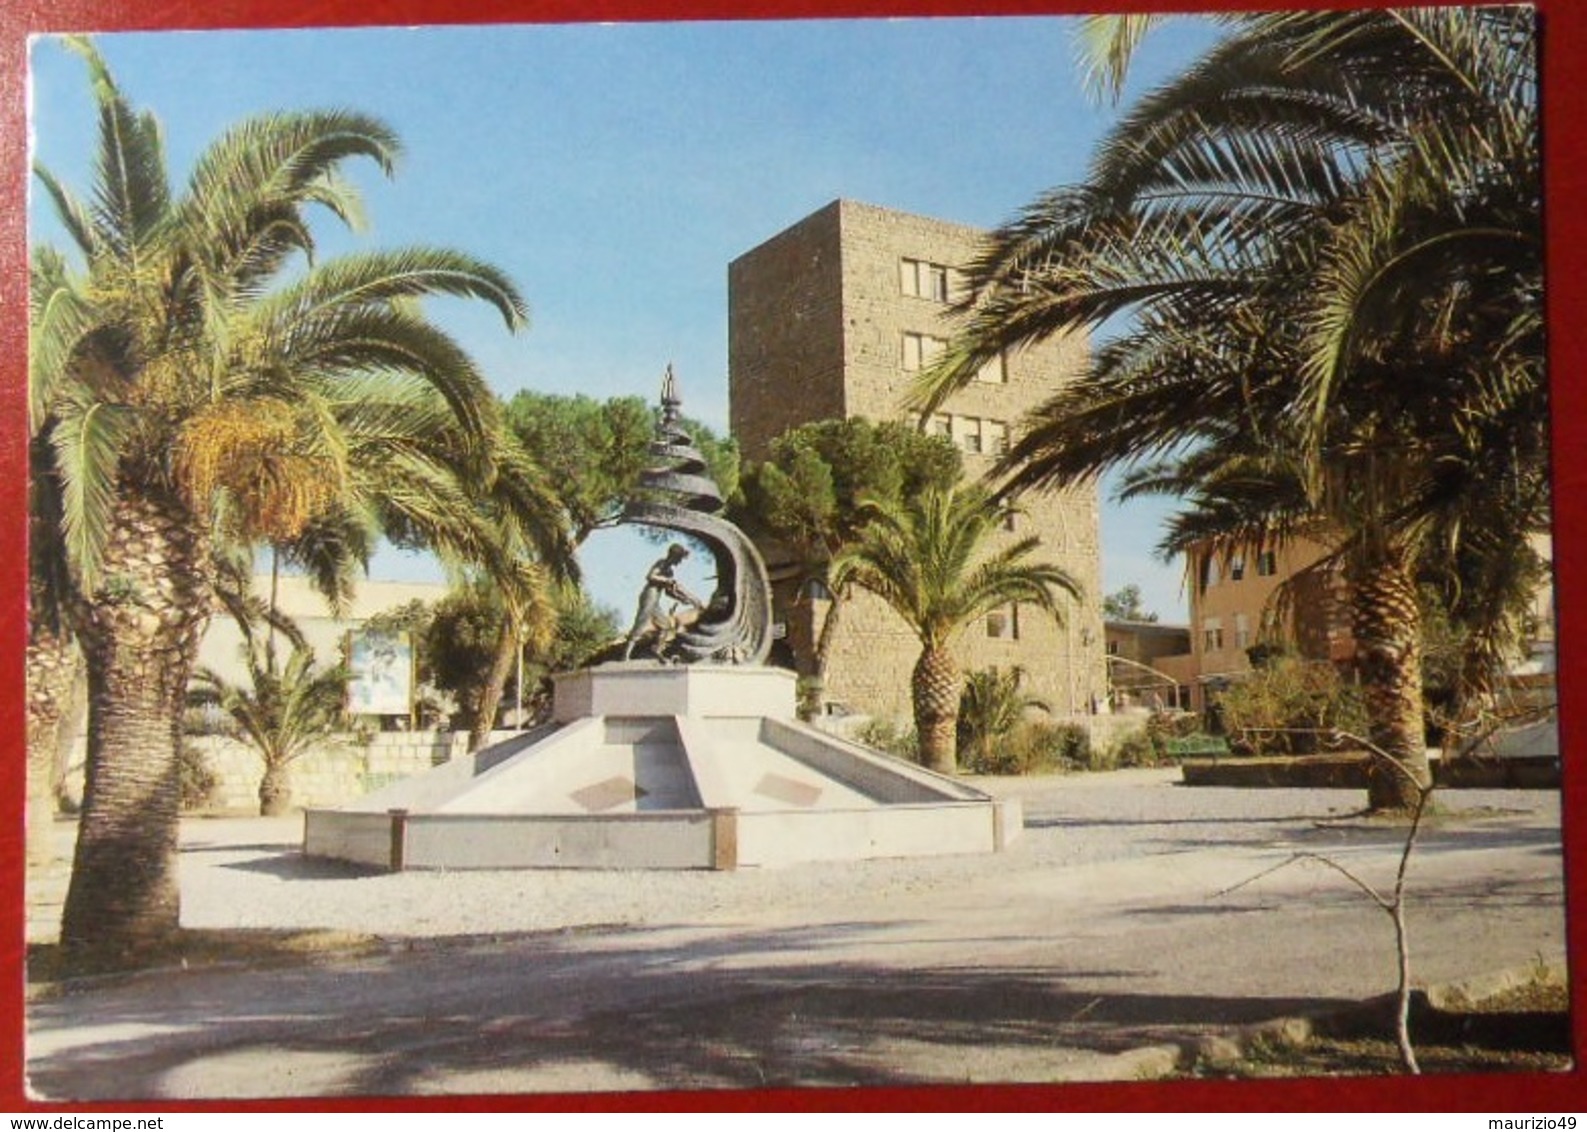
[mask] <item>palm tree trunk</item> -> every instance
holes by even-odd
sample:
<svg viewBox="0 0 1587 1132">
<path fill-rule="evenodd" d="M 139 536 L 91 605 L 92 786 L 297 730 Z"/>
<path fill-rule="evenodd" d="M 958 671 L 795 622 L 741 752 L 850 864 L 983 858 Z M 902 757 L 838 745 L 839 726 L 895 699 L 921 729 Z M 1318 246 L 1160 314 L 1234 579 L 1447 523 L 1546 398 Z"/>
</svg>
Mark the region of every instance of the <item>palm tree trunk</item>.
<svg viewBox="0 0 1587 1132">
<path fill-rule="evenodd" d="M 177 854 L 179 829 L 178 746 L 186 686 L 208 610 L 202 534 L 189 526 L 181 505 L 157 500 L 126 482 L 104 561 L 106 583 L 81 612 L 78 634 L 90 677 L 87 778 L 72 875 L 63 912 L 62 943 L 69 952 L 122 955 L 175 933 L 179 925 Z"/>
<path fill-rule="evenodd" d="M 67 635 L 41 627 L 34 629 L 26 650 L 27 711 L 26 730 L 27 754 L 27 785 L 26 846 L 29 860 L 43 863 L 53 859 L 53 828 L 56 811 L 55 768 L 62 738 L 61 727 L 67 716 L 81 660 L 76 645 Z"/>
<path fill-rule="evenodd" d="M 922 763 L 930 769 L 952 775 L 957 770 L 955 754 L 957 717 L 960 691 L 960 681 L 957 663 L 946 648 L 925 646 L 913 670 L 911 685 L 915 721 Z"/>
<path fill-rule="evenodd" d="M 830 593 L 828 609 L 823 619 L 816 643 L 814 659 L 814 677 L 824 686 L 830 662 L 831 653 L 837 630 L 842 621 L 842 616 L 847 604 L 847 593 L 833 589 Z"/>
<path fill-rule="evenodd" d="M 1423 788 L 1431 782 L 1426 752 L 1421 665 L 1421 630 L 1417 591 L 1408 553 L 1392 545 L 1362 561 L 1354 579 L 1352 628 L 1356 643 L 1356 660 L 1370 723 L 1370 740 L 1386 758 L 1375 758 L 1369 773 L 1369 804 L 1374 811 L 1413 811 Z"/>
<path fill-rule="evenodd" d="M 818 633 L 813 656 L 813 671 L 810 677 L 807 692 L 810 717 L 819 716 L 823 710 L 827 675 L 833 645 L 846 603 L 846 594 L 835 590 L 830 592 L 829 603 Z"/>
<path fill-rule="evenodd" d="M 486 742 L 493 727 L 505 684 L 517 656 L 517 636 L 509 619 L 503 623 L 490 671 L 478 697 L 478 709 L 469 737 L 468 749 L 471 753 L 481 748 Z"/>
<path fill-rule="evenodd" d="M 266 763 L 258 791 L 261 816 L 269 817 L 282 816 L 291 809 L 291 790 L 288 765 L 280 762 L 271 761 Z"/>
</svg>

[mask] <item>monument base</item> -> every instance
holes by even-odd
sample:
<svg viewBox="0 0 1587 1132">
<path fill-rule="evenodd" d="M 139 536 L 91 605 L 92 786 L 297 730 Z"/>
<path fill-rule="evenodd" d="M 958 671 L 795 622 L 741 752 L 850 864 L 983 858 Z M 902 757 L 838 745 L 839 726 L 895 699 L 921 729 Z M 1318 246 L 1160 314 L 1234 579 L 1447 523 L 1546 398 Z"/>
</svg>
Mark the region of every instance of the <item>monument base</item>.
<svg viewBox="0 0 1587 1132">
<path fill-rule="evenodd" d="M 553 723 L 380 790 L 340 809 L 305 812 L 304 854 L 394 869 L 553 868 L 642 869 L 725 869 L 816 861 L 992 852 L 1003 849 L 1023 827 L 1017 800 L 1001 801 L 954 779 L 837 738 L 796 721 L 794 674 L 765 667 L 664 666 L 643 662 L 609 665 L 556 677 Z"/>
</svg>

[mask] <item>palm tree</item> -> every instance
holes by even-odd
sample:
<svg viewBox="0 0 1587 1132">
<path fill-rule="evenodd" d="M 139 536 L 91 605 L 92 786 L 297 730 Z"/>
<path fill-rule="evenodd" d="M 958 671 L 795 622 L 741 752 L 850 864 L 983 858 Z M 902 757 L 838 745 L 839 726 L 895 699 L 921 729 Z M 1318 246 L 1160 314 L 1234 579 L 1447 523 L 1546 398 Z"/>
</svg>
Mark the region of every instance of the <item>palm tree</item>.
<svg viewBox="0 0 1587 1132">
<path fill-rule="evenodd" d="M 958 748 L 970 768 L 985 772 L 994 764 L 992 746 L 1003 740 L 1022 723 L 1030 711 L 1050 712 L 1051 707 L 1044 701 L 1023 691 L 1024 670 L 1018 665 L 1007 669 L 994 667 L 972 672 L 965 678 L 957 722 Z"/>
<path fill-rule="evenodd" d="M 1217 470 L 1216 497 L 1266 453 L 1282 452 L 1286 474 L 1244 483 L 1238 538 L 1280 540 L 1300 527 L 1330 531 L 1349 568 L 1361 673 L 1373 716 L 1373 741 L 1411 771 L 1373 789 L 1374 805 L 1410 809 L 1426 776 L 1419 691 L 1416 574 L 1431 561 L 1461 562 L 1466 548 L 1490 538 L 1494 521 L 1534 527 L 1546 519 L 1546 397 L 1540 331 L 1541 262 L 1533 14 L 1513 8 L 1279 14 L 1233 18 L 1234 33 L 1180 78 L 1145 98 L 1108 137 L 1085 184 L 1049 193 L 991 239 L 961 310 L 965 329 L 921 387 L 920 404 L 931 408 L 998 352 L 1123 314 L 1130 322 L 1078 381 L 1037 412 L 1000 468 L 1011 491 L 1063 484 L 1112 467 L 1167 461 L 1180 485 Z M 1255 524 L 1248 506 L 1265 493 L 1273 503 L 1272 522 Z"/>
<path fill-rule="evenodd" d="M 1008 512 L 976 488 L 933 488 L 895 503 L 874 503 L 870 521 L 853 542 L 836 552 L 830 567 L 833 589 L 854 584 L 879 596 L 913 631 L 923 647 L 910 679 L 913 711 L 924 764 L 943 773 L 953 773 L 961 677 L 951 646 L 963 627 L 993 611 L 1018 601 L 1061 617 L 1060 594 L 1079 600 L 1079 585 L 1059 566 L 1030 559 L 1040 541 L 1033 535 L 993 548 L 992 539 Z"/>
<path fill-rule="evenodd" d="M 195 671 L 191 702 L 216 705 L 231 719 L 240 737 L 258 753 L 264 766 L 258 793 L 261 816 L 278 816 L 288 812 L 292 800 L 287 768 L 339 724 L 346 688 L 346 671 L 340 667 L 318 668 L 312 648 L 301 642 L 293 642 L 286 664 L 281 666 L 271 643 L 258 641 L 245 622 L 243 654 L 248 674 L 247 684 L 234 684 L 213 669 L 201 667 Z"/>
<path fill-rule="evenodd" d="M 66 614 L 65 600 L 69 585 L 63 569 L 61 518 L 63 502 L 48 471 L 51 465 L 47 415 L 37 396 L 29 399 L 29 550 L 28 639 L 25 656 L 27 697 L 27 847 L 30 860 L 46 861 L 53 856 L 51 831 L 56 809 L 54 767 L 68 701 L 81 669 L 81 657 Z M 82 319 L 84 303 L 73 287 L 67 263 L 49 248 L 35 249 L 30 266 L 30 331 L 41 344 L 57 341 Z"/>
<path fill-rule="evenodd" d="M 871 422 L 862 416 L 813 422 L 790 429 L 773 440 L 766 460 L 746 469 L 741 500 L 734 507 L 734 517 L 776 565 L 793 568 L 801 603 L 812 601 L 811 593 L 820 593 L 827 604 L 805 672 L 809 697 L 818 706 L 825 684 L 831 654 L 850 597 L 847 587 L 833 586 L 828 567 L 835 554 L 851 542 L 869 519 L 865 501 L 903 499 L 932 487 L 945 487 L 959 480 L 963 467 L 957 450 L 944 438 L 926 435 L 901 422 Z"/>
<path fill-rule="evenodd" d="M 484 745 L 493 727 L 507 680 L 527 649 L 539 654 L 548 647 L 555 633 L 558 618 L 556 584 L 543 569 L 514 587 L 504 589 L 498 584 L 496 588 L 505 613 L 498 634 L 491 666 L 479 690 L 477 709 L 470 731 L 468 749 L 475 752 Z"/>
<path fill-rule="evenodd" d="M 201 156 L 183 193 L 169 186 L 158 122 L 129 104 L 91 43 L 71 40 L 88 64 L 101 123 L 94 187 L 85 201 L 43 168 L 37 173 L 84 262 L 66 283 L 82 305 L 76 318 L 37 321 L 29 379 L 47 468 L 35 469 L 60 503 L 60 565 L 69 585 L 65 606 L 88 667 L 90 699 L 87 787 L 61 937 L 68 949 L 125 951 L 174 931 L 178 922 L 176 753 L 181 713 L 199 638 L 212 606 L 217 553 L 233 546 L 273 542 L 308 564 L 330 595 L 345 599 L 352 573 L 382 528 L 511 570 L 494 525 L 476 506 L 482 496 L 518 499 L 523 485 L 500 468 L 495 402 L 467 355 L 422 316 L 414 300 L 436 294 L 483 299 L 515 330 L 525 322 L 525 305 L 510 281 L 494 268 L 459 253 L 428 249 L 367 253 L 315 264 L 307 210 L 318 204 L 346 222 L 358 218 L 358 198 L 339 170 L 362 157 L 389 171 L 399 143 L 382 122 L 347 112 L 291 113 L 251 119 L 228 132 Z"/>
</svg>

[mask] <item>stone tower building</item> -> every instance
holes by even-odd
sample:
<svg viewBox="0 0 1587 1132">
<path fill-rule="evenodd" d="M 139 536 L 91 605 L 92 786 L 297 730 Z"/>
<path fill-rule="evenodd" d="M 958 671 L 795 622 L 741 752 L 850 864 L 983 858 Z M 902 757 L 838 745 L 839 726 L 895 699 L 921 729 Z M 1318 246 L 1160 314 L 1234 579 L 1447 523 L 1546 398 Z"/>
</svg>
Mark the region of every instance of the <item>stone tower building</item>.
<svg viewBox="0 0 1587 1132">
<path fill-rule="evenodd" d="M 911 421 L 902 404 L 917 372 L 932 361 L 950 334 L 945 312 L 963 284 L 959 268 L 975 255 L 981 230 L 840 199 L 736 259 L 729 267 L 729 377 L 731 429 L 747 460 L 763 459 L 773 438 L 801 423 L 852 416 Z M 1027 690 L 1047 702 L 1056 716 L 1089 714 L 1106 696 L 1096 488 L 1089 486 L 1027 499 L 1010 538 L 1036 532 L 1043 542 L 1039 554 L 1064 566 L 1083 587 L 1083 602 L 1070 608 L 1061 627 L 1032 607 L 1000 610 L 965 631 L 957 648 L 966 670 L 1017 665 L 1026 670 Z M 1073 335 L 1013 354 L 988 367 L 974 385 L 951 398 L 929 426 L 958 445 L 970 478 L 986 473 L 1026 411 L 1047 399 L 1083 362 L 1088 346 L 1084 335 Z M 826 689 L 827 705 L 899 720 L 909 718 L 909 678 L 920 648 L 912 634 L 878 599 L 857 593 L 833 644 Z M 802 593 L 770 554 L 776 614 L 802 673 L 813 670 L 814 641 L 826 609 L 823 591 Z"/>
</svg>

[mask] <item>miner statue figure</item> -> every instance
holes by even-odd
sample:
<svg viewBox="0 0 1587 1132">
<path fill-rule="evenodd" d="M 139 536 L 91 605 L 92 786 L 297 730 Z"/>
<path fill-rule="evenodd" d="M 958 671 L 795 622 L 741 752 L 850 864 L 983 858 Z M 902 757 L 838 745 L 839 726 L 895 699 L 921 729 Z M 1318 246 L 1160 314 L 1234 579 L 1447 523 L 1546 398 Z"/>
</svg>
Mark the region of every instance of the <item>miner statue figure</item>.
<svg viewBox="0 0 1587 1132">
<path fill-rule="evenodd" d="M 649 636 L 656 640 L 654 650 L 659 659 L 667 660 L 667 646 L 676 633 L 670 632 L 677 624 L 676 619 L 663 613 L 661 607 L 662 598 L 671 598 L 675 603 L 688 605 L 698 612 L 704 612 L 705 605 L 684 587 L 674 576 L 677 566 L 690 555 L 682 544 L 670 544 L 664 557 L 653 564 L 647 573 L 634 620 L 626 641 L 623 657 L 625 661 L 631 659 L 636 645 Z"/>
</svg>

